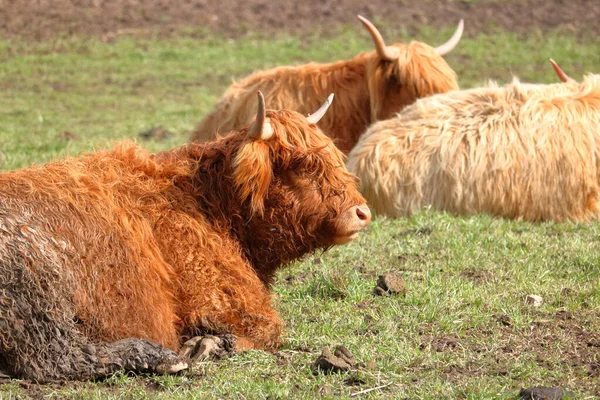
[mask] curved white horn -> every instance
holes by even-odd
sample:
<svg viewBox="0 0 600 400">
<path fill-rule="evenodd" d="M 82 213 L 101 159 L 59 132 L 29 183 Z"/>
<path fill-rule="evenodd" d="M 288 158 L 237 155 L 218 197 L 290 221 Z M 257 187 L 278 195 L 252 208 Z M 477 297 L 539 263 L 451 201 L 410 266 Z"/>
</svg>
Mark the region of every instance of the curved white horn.
<svg viewBox="0 0 600 400">
<path fill-rule="evenodd" d="M 318 123 L 324 115 L 331 104 L 333 100 L 334 96 L 334 93 L 331 93 L 327 98 L 326 100 L 321 106 L 318 110 L 308 116 L 307 119 L 308 122 L 314 124 Z"/>
<path fill-rule="evenodd" d="M 464 28 L 464 22 L 462 18 L 458 25 L 456 30 L 450 39 L 445 43 L 435 48 L 435 50 L 438 55 L 443 56 L 447 54 L 453 50 L 459 42 L 462 36 Z"/>
<path fill-rule="evenodd" d="M 570 82 L 574 80 L 568 76 L 559 66 L 551 57 L 549 60 L 553 67 L 560 80 L 563 82 Z"/>
<path fill-rule="evenodd" d="M 265 101 L 262 92 L 257 90 L 258 102 L 257 113 L 256 118 L 254 122 L 248 132 L 248 136 L 249 136 L 256 140 L 265 140 L 271 137 L 273 133 L 270 123 L 266 121 Z"/>
<path fill-rule="evenodd" d="M 382 36 L 375 26 L 368 20 L 360 15 L 356 16 L 360 20 L 370 33 L 373 39 L 379 57 L 384 60 L 389 61 L 395 60 L 398 56 L 397 52 L 392 48 L 386 46 Z"/>
</svg>

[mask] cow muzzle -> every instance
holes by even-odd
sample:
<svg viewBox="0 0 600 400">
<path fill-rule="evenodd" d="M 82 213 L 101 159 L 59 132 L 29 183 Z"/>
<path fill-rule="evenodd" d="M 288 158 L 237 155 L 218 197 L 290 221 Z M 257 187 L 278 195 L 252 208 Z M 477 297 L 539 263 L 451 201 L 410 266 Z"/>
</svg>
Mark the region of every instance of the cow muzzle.
<svg viewBox="0 0 600 400">
<path fill-rule="evenodd" d="M 343 212 L 339 217 L 335 236 L 333 239 L 333 244 L 342 244 L 347 243 L 357 238 L 360 231 L 364 229 L 369 223 L 371 219 L 371 211 L 365 203 L 364 205 L 356 206 L 351 207 Z"/>
</svg>

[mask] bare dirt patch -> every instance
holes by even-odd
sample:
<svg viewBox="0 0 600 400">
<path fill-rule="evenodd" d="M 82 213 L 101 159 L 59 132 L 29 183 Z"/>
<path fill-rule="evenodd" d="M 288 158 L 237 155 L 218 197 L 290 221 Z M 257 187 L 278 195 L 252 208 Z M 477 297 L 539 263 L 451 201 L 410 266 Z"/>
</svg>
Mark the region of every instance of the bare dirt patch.
<svg viewBox="0 0 600 400">
<path fill-rule="evenodd" d="M 478 284 L 484 284 L 492 280 L 493 275 L 490 271 L 482 269 L 474 268 L 467 268 L 460 272 L 461 276 L 471 280 Z"/>
<path fill-rule="evenodd" d="M 496 325 L 489 325 L 471 328 L 459 335 L 450 333 L 440 334 L 432 334 L 436 324 L 424 327 L 419 333 L 419 347 L 422 351 L 431 353 L 458 354 L 465 354 L 468 361 L 447 364 L 442 361 L 422 364 L 418 362 L 411 366 L 414 373 L 419 374 L 432 368 L 440 368 L 450 382 L 461 382 L 470 377 L 495 375 L 510 377 L 514 382 L 514 387 L 527 387 L 534 383 L 514 372 L 514 361 L 524 357 L 533 360 L 539 369 L 547 371 L 544 385 L 566 389 L 588 395 L 600 396 L 600 315 L 595 311 L 570 312 L 562 310 L 554 312 L 545 312 L 533 309 L 524 309 L 532 321 L 531 326 L 517 328 L 509 316 L 502 314 L 495 315 Z M 561 376 L 570 378 L 556 378 Z"/>
<path fill-rule="evenodd" d="M 436 352 L 442 352 L 447 350 L 452 351 L 458 347 L 460 343 L 459 338 L 454 335 L 441 335 L 439 336 L 427 336 L 422 339 L 422 342 L 419 347 L 422 351 L 423 350 L 429 349 Z"/>
<path fill-rule="evenodd" d="M 600 32 L 600 1 L 572 0 L 568 2 L 560 0 L 436 1 L 341 0 L 337 1 L 310 0 L 299 2 L 279 2 L 264 0 L 222 0 L 218 1 L 200 0 L 79 0 L 0 0 L 0 35 L 4 37 L 18 36 L 36 40 L 72 34 L 98 36 L 109 39 L 124 35 L 134 35 L 151 33 L 170 34 L 186 27 L 198 28 L 232 37 L 254 32 L 267 36 L 277 32 L 296 34 L 319 31 L 326 32 L 336 25 L 356 23 L 355 16 L 359 14 L 385 22 L 399 29 L 407 29 L 412 33 L 425 24 L 434 27 L 455 25 L 460 18 L 465 18 L 467 34 L 473 36 L 480 32 L 490 32 L 495 27 L 523 34 L 534 29 L 546 30 L 562 27 L 580 36 L 597 36 Z"/>
<path fill-rule="evenodd" d="M 600 316 L 595 312 L 582 312 L 577 314 L 566 311 L 560 311 L 551 314 L 532 310 L 535 320 L 529 328 L 517 331 L 512 327 L 501 323 L 499 329 L 501 333 L 500 341 L 506 344 L 496 354 L 497 361 L 501 364 L 510 365 L 510 360 L 525 354 L 534 354 L 537 365 L 550 371 L 567 368 L 571 368 L 580 385 L 579 389 L 600 395 L 600 330 L 597 323 Z M 558 381 L 550 383 L 561 386 L 569 383 Z M 473 330 L 469 335 L 477 335 Z"/>
</svg>

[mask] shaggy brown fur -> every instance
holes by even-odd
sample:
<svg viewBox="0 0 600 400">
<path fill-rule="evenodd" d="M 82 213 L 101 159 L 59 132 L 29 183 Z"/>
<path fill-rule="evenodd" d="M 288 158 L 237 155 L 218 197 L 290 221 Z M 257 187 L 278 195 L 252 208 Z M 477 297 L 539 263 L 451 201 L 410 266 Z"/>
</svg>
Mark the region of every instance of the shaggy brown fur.
<svg viewBox="0 0 600 400">
<path fill-rule="evenodd" d="M 191 140 L 201 142 L 214 139 L 218 133 L 224 134 L 250 122 L 254 116 L 255 92 L 260 89 L 265 95 L 269 107 L 290 109 L 306 115 L 316 109 L 330 93 L 335 93 L 336 99 L 318 126 L 334 140 L 337 146 L 347 154 L 370 123 L 387 118 L 419 98 L 458 89 L 455 73 L 433 48 L 421 42 L 413 42 L 409 44 L 395 44 L 388 47 L 398 49 L 398 58 L 392 62 L 382 60 L 375 51 L 360 54 L 353 59 L 329 64 L 310 64 L 294 67 L 280 67 L 256 73 L 230 86 L 209 115 L 203 120 L 192 134 Z"/>
<path fill-rule="evenodd" d="M 360 178 L 360 189 L 375 212 L 395 217 L 405 216 L 426 206 L 465 215 L 483 212 L 503 217 L 536 221 L 585 221 L 599 217 L 600 153 L 600 75 L 590 75 L 580 84 L 573 81 L 549 85 L 525 85 L 516 81 L 504 87 L 493 86 L 438 95 L 420 100 L 391 119 L 372 125 L 349 155 L 348 168 Z"/>
<path fill-rule="evenodd" d="M 248 128 L 207 144 L 191 144 L 181 148 L 152 155 L 129 144 L 119 145 L 116 150 L 0 174 L 0 353 L 15 375 L 40 381 L 95 378 L 122 369 L 153 369 L 165 360 L 174 359 L 182 337 L 206 332 L 237 335 L 237 349 L 253 348 L 271 350 L 277 348 L 282 324 L 273 307 L 268 289 L 277 268 L 316 249 L 328 247 L 356 233 L 357 227 L 346 211 L 366 203 L 358 191 L 354 178 L 344 168 L 343 156 L 326 136 L 297 112 L 268 112 L 274 135 L 266 141 L 247 138 Z"/>
</svg>

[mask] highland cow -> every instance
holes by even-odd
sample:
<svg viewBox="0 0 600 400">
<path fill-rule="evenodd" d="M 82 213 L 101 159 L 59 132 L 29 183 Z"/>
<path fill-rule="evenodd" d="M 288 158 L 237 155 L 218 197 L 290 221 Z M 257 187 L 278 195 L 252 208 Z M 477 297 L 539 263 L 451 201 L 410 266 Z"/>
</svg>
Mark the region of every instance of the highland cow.
<svg viewBox="0 0 600 400">
<path fill-rule="evenodd" d="M 600 165 L 600 75 L 588 75 L 581 84 L 565 76 L 562 83 L 545 85 L 520 83 L 517 79 L 502 88 L 492 83 L 487 87 L 442 94 L 419 100 L 393 118 L 373 124 L 348 156 L 347 167 L 360 178 L 360 189 L 374 212 L 393 217 L 405 216 L 426 206 L 462 215 L 485 213 L 507 218 L 534 221 L 587 221 L 599 217 Z"/>
<path fill-rule="evenodd" d="M 316 108 L 330 92 L 336 93 L 337 99 L 319 126 L 335 143 L 345 154 L 351 149 L 368 126 L 375 121 L 388 118 L 419 98 L 458 89 L 456 75 L 442 57 L 453 49 L 459 42 L 463 29 L 462 19 L 455 33 L 447 43 L 435 48 L 421 42 L 401 43 L 386 46 L 380 33 L 366 18 L 358 17 L 372 35 L 377 50 L 357 55 L 354 59 L 327 64 L 312 63 L 294 67 L 280 67 L 255 73 L 228 88 L 211 113 L 207 115 L 192 134 L 191 140 L 201 142 L 214 139 L 219 132 L 225 133 L 245 125 L 253 118 L 254 93 L 260 89 L 267 97 L 271 108 L 293 110 L 305 114 Z"/>
<path fill-rule="evenodd" d="M 293 111 L 265 111 L 262 99 L 255 123 L 214 142 L 194 144 L 152 155 L 127 144 L 80 158 L 0 174 L 0 365 L 5 365 L 11 375 L 38 381 L 99 378 L 119 370 L 173 372 L 186 367 L 189 353 L 199 341 L 194 338 L 181 347 L 186 338 L 204 334 L 222 335 L 214 343 L 230 346 L 223 350 L 275 349 L 279 342 L 281 321 L 274 309 L 268 289 L 278 268 L 312 251 L 353 240 L 370 221 L 370 213 L 352 175 L 345 169 L 343 155 L 315 125 L 324 108 L 308 119 Z"/>
</svg>

